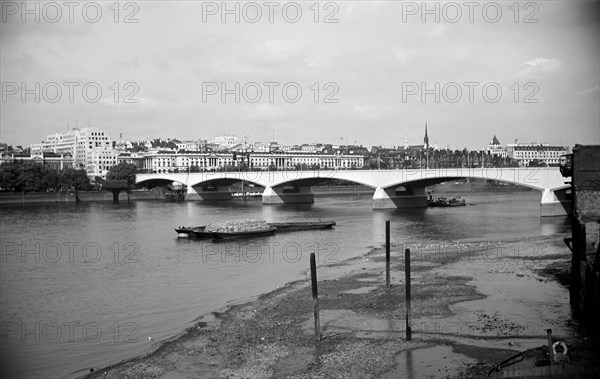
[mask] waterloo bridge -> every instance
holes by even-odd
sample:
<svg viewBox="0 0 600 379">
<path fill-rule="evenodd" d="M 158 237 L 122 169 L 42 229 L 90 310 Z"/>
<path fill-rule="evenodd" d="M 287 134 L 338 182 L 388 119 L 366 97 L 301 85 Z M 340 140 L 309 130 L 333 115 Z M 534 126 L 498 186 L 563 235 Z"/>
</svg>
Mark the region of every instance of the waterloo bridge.
<svg viewBox="0 0 600 379">
<path fill-rule="evenodd" d="M 148 186 L 162 185 L 176 181 L 187 186 L 186 200 L 228 200 L 232 198 L 231 184 L 242 181 L 263 187 L 262 200 L 263 204 L 300 203 L 314 203 L 314 195 L 311 190 L 311 186 L 331 179 L 342 180 L 370 187 L 375 190 L 373 197 L 373 209 L 404 208 L 427 208 L 426 187 L 445 182 L 464 178 L 493 180 L 532 188 L 540 191 L 540 216 L 557 216 L 570 214 L 570 202 L 567 198 L 568 186 L 557 167 L 544 168 L 489 168 L 402 169 L 398 170 L 317 170 L 295 171 L 253 171 L 141 174 L 137 175 L 136 183 Z"/>
</svg>

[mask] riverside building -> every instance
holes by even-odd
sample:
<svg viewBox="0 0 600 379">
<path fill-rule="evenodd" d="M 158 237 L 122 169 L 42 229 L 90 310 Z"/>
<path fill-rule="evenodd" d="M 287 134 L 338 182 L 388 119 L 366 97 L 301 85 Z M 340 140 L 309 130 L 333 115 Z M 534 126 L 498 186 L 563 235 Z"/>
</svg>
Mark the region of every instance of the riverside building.
<svg viewBox="0 0 600 379">
<path fill-rule="evenodd" d="M 567 148 L 564 146 L 551 145 L 546 143 L 519 143 L 517 139 L 514 144 L 507 144 L 506 151 L 508 157 L 518 161 L 519 166 L 529 166 L 532 161 L 536 160 L 544 163 L 549 166 L 558 166 L 560 162 L 561 156 L 567 153 Z"/>
<path fill-rule="evenodd" d="M 507 151 L 500 143 L 496 136 L 497 135 L 494 135 L 490 143 L 486 149 L 489 155 L 492 156 L 496 156 L 502 158 L 506 158 L 507 156 Z"/>
<path fill-rule="evenodd" d="M 73 157 L 75 168 L 85 169 L 88 176 L 93 179 L 96 175 L 105 178 L 109 168 L 113 165 L 117 164 L 117 159 L 118 153 L 115 149 L 116 142 L 111 138 L 110 134 L 106 131 L 95 128 L 88 127 L 86 128 L 73 128 L 64 132 L 48 135 L 45 140 L 38 144 L 31 145 L 32 154 L 43 152 L 52 152 L 58 154 L 69 154 Z"/>
<path fill-rule="evenodd" d="M 143 155 L 142 172 L 153 173 L 186 172 L 190 170 L 199 170 L 204 171 L 234 169 L 267 170 L 285 170 L 334 169 L 361 169 L 365 163 L 365 154 L 351 154 L 335 153 L 331 154 L 282 152 L 278 153 L 250 152 L 179 153 L 165 152 L 157 152 Z"/>
</svg>

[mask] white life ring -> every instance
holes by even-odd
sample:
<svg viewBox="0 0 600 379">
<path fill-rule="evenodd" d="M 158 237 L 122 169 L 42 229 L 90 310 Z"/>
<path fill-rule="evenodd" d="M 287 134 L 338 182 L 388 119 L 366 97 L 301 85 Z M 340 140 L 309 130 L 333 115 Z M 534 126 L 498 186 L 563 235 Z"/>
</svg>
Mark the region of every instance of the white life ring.
<svg viewBox="0 0 600 379">
<path fill-rule="evenodd" d="M 561 354 L 565 355 L 566 357 L 568 350 L 566 344 L 563 342 L 555 342 L 552 346 L 553 353 L 554 355 Z M 563 350 L 563 352 L 561 353 L 557 353 L 556 348 L 558 345 L 562 346 Z"/>
</svg>

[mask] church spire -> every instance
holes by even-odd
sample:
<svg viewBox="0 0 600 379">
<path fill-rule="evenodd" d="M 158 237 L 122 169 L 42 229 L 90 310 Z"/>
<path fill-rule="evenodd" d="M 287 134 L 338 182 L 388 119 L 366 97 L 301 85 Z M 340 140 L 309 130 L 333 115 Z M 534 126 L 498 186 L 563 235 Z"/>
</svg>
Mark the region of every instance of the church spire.
<svg viewBox="0 0 600 379">
<path fill-rule="evenodd" d="M 427 120 L 426 122 L 425 129 L 424 143 L 424 147 L 426 150 L 429 146 L 429 141 L 427 129 Z"/>
</svg>

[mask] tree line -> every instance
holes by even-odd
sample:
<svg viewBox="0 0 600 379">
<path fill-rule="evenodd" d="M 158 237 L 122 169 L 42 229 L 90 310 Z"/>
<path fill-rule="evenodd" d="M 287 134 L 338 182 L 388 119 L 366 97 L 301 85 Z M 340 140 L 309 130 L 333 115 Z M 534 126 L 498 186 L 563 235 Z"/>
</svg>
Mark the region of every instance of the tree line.
<svg viewBox="0 0 600 379">
<path fill-rule="evenodd" d="M 96 185 L 92 184 L 85 170 L 72 168 L 58 169 L 51 168 L 41 163 L 29 161 L 16 160 L 0 164 L 0 191 L 14 192 L 63 191 L 87 191 L 100 188 L 103 181 L 100 177 L 95 177 Z M 129 186 L 135 185 L 136 175 L 136 169 L 135 165 L 122 162 L 117 165 L 112 166 L 107 173 L 107 179 L 127 180 Z"/>
<path fill-rule="evenodd" d="M 93 189 L 89 179 L 84 170 L 72 168 L 58 169 L 49 168 L 42 164 L 36 162 L 15 160 L 16 161 L 7 162 L 0 165 L 0 190 L 14 192 L 77 190 L 89 190 Z"/>
</svg>

